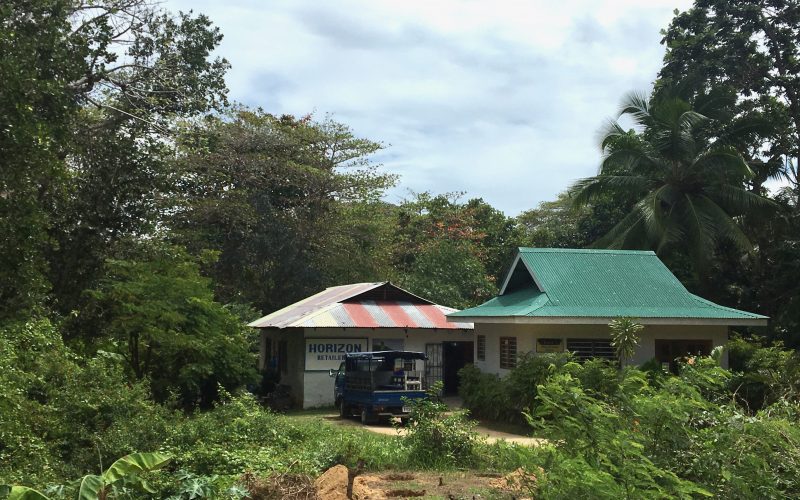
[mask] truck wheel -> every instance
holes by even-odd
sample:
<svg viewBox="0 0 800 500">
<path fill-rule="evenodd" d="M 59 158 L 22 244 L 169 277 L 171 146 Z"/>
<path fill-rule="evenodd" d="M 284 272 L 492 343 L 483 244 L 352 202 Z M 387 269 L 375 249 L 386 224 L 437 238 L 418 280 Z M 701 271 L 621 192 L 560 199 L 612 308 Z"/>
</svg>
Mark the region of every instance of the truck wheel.
<svg viewBox="0 0 800 500">
<path fill-rule="evenodd" d="M 366 409 L 362 409 L 361 414 L 361 422 L 363 425 L 367 425 L 373 423 L 373 419 L 371 415 Z"/>
<path fill-rule="evenodd" d="M 344 401 L 345 400 L 340 400 L 337 406 L 338 406 L 340 416 L 342 419 L 346 418 L 350 416 L 348 407 Z"/>
</svg>

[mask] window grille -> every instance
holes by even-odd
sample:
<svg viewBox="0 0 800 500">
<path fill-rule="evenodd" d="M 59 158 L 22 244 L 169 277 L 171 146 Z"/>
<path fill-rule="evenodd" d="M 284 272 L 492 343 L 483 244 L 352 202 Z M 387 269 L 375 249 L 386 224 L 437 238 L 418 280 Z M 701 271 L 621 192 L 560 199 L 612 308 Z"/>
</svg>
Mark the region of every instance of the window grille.
<svg viewBox="0 0 800 500">
<path fill-rule="evenodd" d="M 505 369 L 512 369 L 516 367 L 517 353 L 517 341 L 516 337 L 500 337 L 500 368 Z"/>
<path fill-rule="evenodd" d="M 609 339 L 567 339 L 567 350 L 575 354 L 575 357 L 580 360 L 585 360 L 593 358 L 602 358 L 612 360 L 616 360 L 616 352 Z"/>
</svg>

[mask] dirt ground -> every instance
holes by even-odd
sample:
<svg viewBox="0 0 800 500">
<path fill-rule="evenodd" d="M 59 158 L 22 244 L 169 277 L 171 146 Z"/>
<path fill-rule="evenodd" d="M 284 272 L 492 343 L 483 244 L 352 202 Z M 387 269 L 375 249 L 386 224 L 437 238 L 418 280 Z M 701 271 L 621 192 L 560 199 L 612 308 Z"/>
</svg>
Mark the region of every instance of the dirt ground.
<svg viewBox="0 0 800 500">
<path fill-rule="evenodd" d="M 496 500 L 505 499 L 524 499 L 528 490 L 526 481 L 536 481 L 534 476 L 517 471 L 506 476 L 460 472 L 440 474 L 428 473 L 388 472 L 357 475 L 352 481 L 352 490 L 348 491 L 348 472 L 345 466 L 337 466 L 328 470 L 315 481 L 318 497 L 333 500 L 383 500 L 399 498 Z"/>
<path fill-rule="evenodd" d="M 544 442 L 543 439 L 505 432 L 489 428 L 479 424 L 476 431 L 490 443 L 500 440 L 527 446 L 536 446 Z M 332 425 L 353 426 L 359 427 L 378 434 L 397 435 L 398 431 L 394 427 L 389 424 L 363 425 L 356 419 L 342 419 L 337 413 L 333 413 L 320 416 Z M 398 430 L 402 436 L 405 432 L 404 429 Z"/>
</svg>

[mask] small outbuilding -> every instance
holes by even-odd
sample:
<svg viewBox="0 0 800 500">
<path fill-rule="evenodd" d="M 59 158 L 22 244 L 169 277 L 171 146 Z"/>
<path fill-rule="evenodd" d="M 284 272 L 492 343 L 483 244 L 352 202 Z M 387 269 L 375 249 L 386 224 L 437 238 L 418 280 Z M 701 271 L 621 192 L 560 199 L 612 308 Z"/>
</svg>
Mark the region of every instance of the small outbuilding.
<svg viewBox="0 0 800 500">
<path fill-rule="evenodd" d="M 641 364 L 654 359 L 666 368 L 675 369 L 675 360 L 686 355 L 706 354 L 727 342 L 730 326 L 765 326 L 768 320 L 766 316 L 721 306 L 689 292 L 652 251 L 520 248 L 505 279 L 498 296 L 479 306 L 448 314 L 448 321 L 474 322 L 476 338 L 474 358 L 476 366 L 483 371 L 503 375 L 516 366 L 518 356 L 524 353 L 573 352 L 580 359 L 595 357 L 615 359 L 615 352 L 610 339 L 609 322 L 620 317 L 631 317 L 644 326 L 640 334 L 640 344 L 629 364 Z M 727 366 L 726 352 L 722 363 Z"/>
<path fill-rule="evenodd" d="M 259 368 L 263 371 L 271 370 L 280 376 L 280 383 L 289 386 L 292 398 L 297 406 L 308 408 L 333 405 L 333 379 L 329 377 L 329 369 L 337 369 L 347 353 L 387 350 L 403 350 L 423 352 L 427 355 L 424 368 L 426 387 L 438 380 L 443 381 L 445 393 L 454 393 L 458 386 L 457 371 L 473 361 L 474 345 L 473 324 L 465 321 L 448 321 L 446 315 L 457 310 L 430 302 L 389 282 L 351 284 L 332 287 L 254 321 L 248 325 L 261 330 Z"/>
</svg>

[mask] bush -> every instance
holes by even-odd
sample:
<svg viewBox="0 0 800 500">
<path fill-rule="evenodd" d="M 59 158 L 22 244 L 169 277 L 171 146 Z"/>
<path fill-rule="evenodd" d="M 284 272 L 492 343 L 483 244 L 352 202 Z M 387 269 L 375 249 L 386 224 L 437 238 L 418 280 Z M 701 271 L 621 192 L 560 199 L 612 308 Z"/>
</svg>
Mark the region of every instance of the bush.
<svg viewBox="0 0 800 500">
<path fill-rule="evenodd" d="M 465 406 L 474 417 L 514 424 L 526 424 L 523 412 L 534 404 L 537 394 L 537 386 L 545 381 L 555 371 L 572 362 L 573 356 L 569 353 L 555 353 L 539 355 L 521 355 L 516 366 L 504 379 L 494 374 L 485 374 L 473 365 L 466 366 L 459 373 L 460 380 L 459 393 Z M 598 378 L 598 388 L 601 383 Z"/>
<path fill-rule="evenodd" d="M 786 399 L 754 415 L 736 405 L 728 388 L 732 375 L 711 358 L 694 358 L 680 368 L 681 376 L 658 378 L 655 384 L 646 372 L 633 368 L 619 372 L 617 388 L 612 394 L 600 394 L 585 388 L 580 376 L 583 371 L 567 364 L 537 388 L 538 396 L 529 420 L 538 433 L 554 442 L 540 461 L 546 473 L 535 485 L 536 498 L 561 498 L 578 495 L 590 496 L 666 498 L 716 495 L 723 498 L 785 498 L 800 495 L 800 430 L 797 426 L 798 406 Z"/>
<path fill-rule="evenodd" d="M 98 468 L 101 461 L 106 465 L 118 457 L 135 451 L 157 449 L 162 443 L 172 413 L 148 399 L 150 392 L 146 382 L 129 383 L 119 362 L 113 357 L 82 358 L 65 346 L 58 331 L 48 320 L 9 325 L 0 329 L 0 482 L 19 483 L 39 487 L 71 477 L 76 477 Z"/>
<path fill-rule="evenodd" d="M 467 365 L 458 372 L 460 383 L 458 391 L 463 401 L 463 406 L 468 409 L 473 416 L 496 421 L 508 421 L 512 418 L 511 411 L 512 404 L 506 390 L 505 381 L 495 374 L 486 374 L 473 365 Z"/>
<path fill-rule="evenodd" d="M 410 457 L 421 467 L 464 466 L 474 465 L 476 458 L 475 451 L 480 439 L 475 431 L 476 423 L 469 419 L 466 411 L 448 411 L 448 406 L 437 400 L 437 395 L 441 392 L 442 386 L 441 382 L 437 382 L 429 389 L 427 398 L 410 400 L 407 403 L 411 408 L 407 435 L 403 444 L 408 448 Z"/>
<path fill-rule="evenodd" d="M 754 412 L 785 399 L 800 402 L 800 355 L 795 351 L 784 349 L 780 343 L 768 345 L 760 338 L 746 340 L 740 337 L 735 337 L 728 344 L 730 364 L 734 374 L 729 386 L 735 394 L 738 402 L 746 406 Z"/>
</svg>

